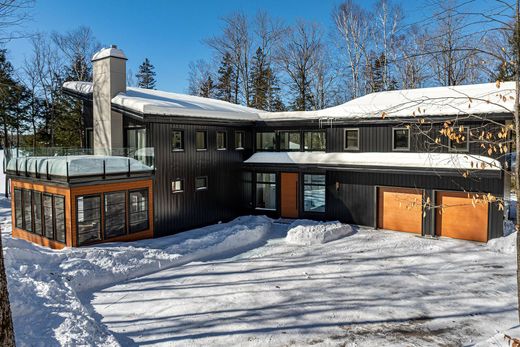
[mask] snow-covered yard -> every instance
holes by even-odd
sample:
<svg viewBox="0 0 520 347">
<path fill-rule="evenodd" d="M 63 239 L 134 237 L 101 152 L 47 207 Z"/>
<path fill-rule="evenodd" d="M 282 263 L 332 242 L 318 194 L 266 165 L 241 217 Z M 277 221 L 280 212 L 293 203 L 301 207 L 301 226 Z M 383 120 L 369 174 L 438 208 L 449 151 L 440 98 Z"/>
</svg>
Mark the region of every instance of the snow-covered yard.
<svg viewBox="0 0 520 347">
<path fill-rule="evenodd" d="M 357 345 L 405 345 L 409 346 L 466 345 L 493 338 L 483 346 L 502 340 L 498 332 L 516 325 L 516 299 L 514 235 L 491 242 L 486 245 L 449 239 L 431 240 L 409 234 L 330 224 L 323 226 L 301 221 L 291 225 L 275 222 L 263 217 L 242 217 L 230 223 L 217 225 L 166 238 L 59 251 L 52 251 L 9 237 L 9 221 L 3 221 L 3 237 L 16 333 L 19 345 L 124 345 L 206 346 Z M 0 224 L 8 215 L 7 201 L 0 199 Z M 305 228 L 310 232 L 322 232 L 320 237 L 305 238 Z"/>
</svg>

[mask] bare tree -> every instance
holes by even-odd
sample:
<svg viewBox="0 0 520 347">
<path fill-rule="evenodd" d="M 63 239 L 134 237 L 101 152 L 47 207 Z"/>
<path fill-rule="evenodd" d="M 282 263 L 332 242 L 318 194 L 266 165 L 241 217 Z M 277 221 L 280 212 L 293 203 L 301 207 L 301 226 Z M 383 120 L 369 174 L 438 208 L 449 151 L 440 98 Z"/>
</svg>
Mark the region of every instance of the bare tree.
<svg viewBox="0 0 520 347">
<path fill-rule="evenodd" d="M 213 79 L 212 74 L 213 68 L 210 63 L 200 58 L 199 60 L 189 63 L 188 80 L 189 83 L 187 92 L 192 95 L 200 95 L 204 85 L 206 84 L 209 78 Z"/>
<path fill-rule="evenodd" d="M 396 64 L 395 65 L 401 83 L 401 87 L 405 89 L 411 89 L 423 87 L 428 78 L 428 73 L 427 69 L 428 63 L 428 58 L 420 53 L 425 51 L 427 42 L 426 33 L 416 25 L 413 25 L 397 40 L 394 47 Z"/>
</svg>

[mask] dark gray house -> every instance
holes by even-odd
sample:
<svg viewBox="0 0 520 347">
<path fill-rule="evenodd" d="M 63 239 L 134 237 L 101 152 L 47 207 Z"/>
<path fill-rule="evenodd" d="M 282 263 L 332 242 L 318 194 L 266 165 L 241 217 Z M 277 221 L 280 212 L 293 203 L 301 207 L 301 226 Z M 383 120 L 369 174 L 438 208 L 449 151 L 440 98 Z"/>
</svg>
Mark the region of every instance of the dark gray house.
<svg viewBox="0 0 520 347">
<path fill-rule="evenodd" d="M 246 213 L 260 213 L 277 217 L 331 220 L 427 235 L 483 241 L 502 235 L 504 213 L 494 201 L 476 199 L 473 193 L 489 193 L 499 198 L 509 197 L 509 176 L 504 172 L 507 166 L 503 155 L 494 154 L 490 157 L 473 139 L 484 129 L 507 126 L 511 121 L 513 84 L 490 84 L 394 91 L 371 94 L 339 106 L 319 111 L 270 113 L 211 99 L 146 89 L 126 87 L 126 56 L 114 46 L 100 52 L 94 58 L 94 82 L 66 82 L 63 89 L 69 94 L 83 100 L 88 145 L 98 154 L 113 154 L 116 148 L 131 148 L 136 159 L 153 161 L 155 169 L 153 186 L 154 236 L 162 236 L 236 217 Z M 444 137 L 439 142 L 433 141 L 448 119 L 457 130 L 468 133 L 456 142 Z M 443 210 L 434 206 L 450 206 Z"/>
</svg>

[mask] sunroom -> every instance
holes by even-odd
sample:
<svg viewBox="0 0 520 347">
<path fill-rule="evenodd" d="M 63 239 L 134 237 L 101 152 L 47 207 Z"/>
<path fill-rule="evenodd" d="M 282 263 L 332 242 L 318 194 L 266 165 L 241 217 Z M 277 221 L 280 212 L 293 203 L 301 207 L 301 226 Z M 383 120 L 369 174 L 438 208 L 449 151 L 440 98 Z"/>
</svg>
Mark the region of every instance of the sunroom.
<svg viewBox="0 0 520 347">
<path fill-rule="evenodd" d="M 12 158 L 6 162 L 6 173 L 10 181 L 10 188 L 12 199 L 12 213 L 13 236 L 55 249 L 81 246 L 111 241 L 129 241 L 153 237 L 153 168 L 135 159 L 115 156 L 79 155 L 72 156 L 33 157 L 29 156 Z"/>
</svg>

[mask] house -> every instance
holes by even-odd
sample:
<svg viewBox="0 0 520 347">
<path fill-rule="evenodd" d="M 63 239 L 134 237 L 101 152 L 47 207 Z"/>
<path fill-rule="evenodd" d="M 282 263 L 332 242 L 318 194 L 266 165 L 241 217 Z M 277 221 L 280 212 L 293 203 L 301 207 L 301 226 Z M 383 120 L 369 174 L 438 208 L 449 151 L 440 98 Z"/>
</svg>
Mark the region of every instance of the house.
<svg viewBox="0 0 520 347">
<path fill-rule="evenodd" d="M 483 242 L 502 235 L 504 212 L 493 199 L 476 199 L 474 193 L 487 193 L 499 198 L 508 197 L 510 184 L 505 155 L 489 154 L 473 140 L 471 130 L 493 129 L 509 125 L 512 119 L 514 84 L 504 83 L 499 88 L 494 84 L 488 84 L 392 91 L 370 94 L 338 106 L 319 111 L 271 113 L 212 99 L 126 86 L 126 55 L 115 46 L 101 50 L 93 58 L 93 82 L 66 82 L 63 87 L 66 93 L 83 101 L 84 121 L 87 126 L 86 142 L 96 156 L 116 155 L 120 147 L 133 154 L 133 158 L 153 166 L 153 193 L 149 196 L 153 211 L 153 236 L 158 237 L 236 217 L 248 213 L 266 214 L 275 217 L 332 220 L 430 236 L 444 236 Z M 445 121 L 455 119 L 455 126 L 467 134 L 457 142 L 442 138 L 440 143 L 434 142 Z M 101 190 L 95 194 L 95 210 L 103 211 L 107 192 Z M 27 178 L 22 169 L 7 171 L 14 184 Z M 109 216 L 104 212 L 93 216 L 100 225 Z M 82 196 L 76 195 L 69 203 L 77 206 Z M 107 231 L 102 227 L 98 231 L 102 241 Z M 440 205 L 451 208 L 433 208 Z"/>
</svg>

